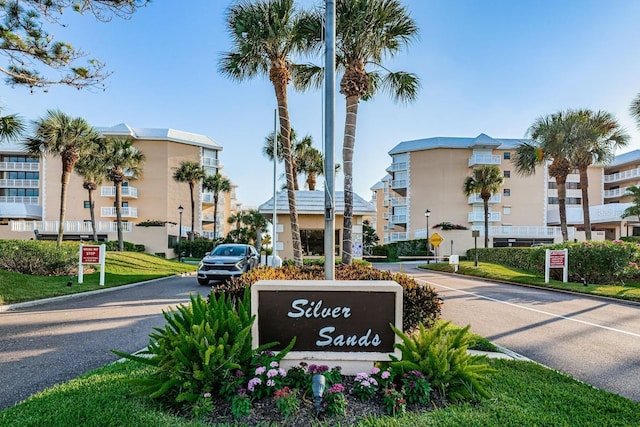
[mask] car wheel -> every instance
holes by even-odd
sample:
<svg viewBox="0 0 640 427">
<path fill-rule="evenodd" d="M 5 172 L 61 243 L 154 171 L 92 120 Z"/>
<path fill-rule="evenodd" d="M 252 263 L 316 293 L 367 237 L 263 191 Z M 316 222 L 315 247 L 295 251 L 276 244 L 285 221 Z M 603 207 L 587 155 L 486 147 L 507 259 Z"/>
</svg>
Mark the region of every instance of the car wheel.
<svg viewBox="0 0 640 427">
<path fill-rule="evenodd" d="M 199 284 L 200 285 L 205 286 L 209 284 L 209 280 L 208 279 L 204 279 L 198 278 L 197 280 Z"/>
</svg>

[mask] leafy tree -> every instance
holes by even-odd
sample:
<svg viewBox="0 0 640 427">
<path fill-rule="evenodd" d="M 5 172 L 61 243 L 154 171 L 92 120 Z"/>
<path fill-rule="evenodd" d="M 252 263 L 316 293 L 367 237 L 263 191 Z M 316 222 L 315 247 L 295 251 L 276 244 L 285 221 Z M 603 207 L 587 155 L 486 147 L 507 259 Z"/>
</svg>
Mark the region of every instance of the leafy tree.
<svg viewBox="0 0 640 427">
<path fill-rule="evenodd" d="M 7 142 L 17 140 L 25 131 L 25 126 L 23 120 L 17 115 L 0 115 L 0 142 Z M 0 107 L 0 114 L 2 110 Z"/>
<path fill-rule="evenodd" d="M 568 158 L 571 152 L 571 146 L 576 142 L 574 130 L 575 124 L 575 117 L 564 112 L 558 112 L 553 114 L 537 118 L 528 131 L 532 141 L 519 144 L 516 150 L 513 162 L 518 173 L 525 176 L 534 174 L 537 167 L 543 165 L 549 160 L 551 163 L 548 168 L 549 175 L 556 179 L 557 188 L 560 222 L 563 241 L 568 241 L 566 206 L 566 179 L 573 169 Z"/>
<path fill-rule="evenodd" d="M 105 167 L 107 171 L 106 176 L 113 182 L 116 192 L 116 199 L 115 203 L 118 241 L 118 251 L 123 251 L 124 247 L 122 229 L 121 196 L 122 184 L 127 178 L 132 179 L 136 179 L 140 177 L 142 173 L 142 168 L 145 161 L 145 155 L 133 146 L 133 141 L 128 138 L 112 138 L 108 137 L 104 139 L 105 149 Z"/>
<path fill-rule="evenodd" d="M 193 242 L 195 233 L 195 203 L 194 194 L 195 186 L 198 184 L 205 178 L 206 174 L 204 167 L 197 162 L 193 161 L 183 161 L 175 172 L 173 176 L 174 179 L 179 182 L 184 182 L 188 183 L 190 191 L 191 217 L 191 230 L 189 234 L 189 240 Z"/>
<path fill-rule="evenodd" d="M 489 165 L 484 165 L 474 169 L 471 176 L 465 179 L 463 187 L 463 191 L 466 197 L 478 193 L 483 200 L 484 210 L 484 240 L 485 248 L 488 248 L 489 238 L 488 234 L 489 226 L 489 200 L 492 195 L 499 192 L 504 180 L 500 170 L 497 166 Z"/>
<path fill-rule="evenodd" d="M 340 93 L 345 96 L 346 106 L 346 114 L 343 143 L 344 199 L 345 204 L 343 226 L 342 263 L 351 264 L 353 213 L 353 155 L 355 142 L 358 107 L 360 100 L 366 101 L 371 100 L 378 91 L 384 91 L 390 94 L 395 101 L 408 102 L 416 99 L 419 86 L 419 78 L 414 74 L 403 72 L 390 72 L 383 64 L 384 59 L 393 57 L 411 42 L 418 35 L 418 27 L 406 8 L 402 6 L 399 0 L 336 0 L 336 66 L 343 74 L 340 83 Z M 296 74 L 295 86 L 302 89 L 319 85 L 323 71 L 321 67 L 308 66 L 301 67 Z M 315 34 L 315 50 L 320 51 L 323 42 L 322 35 L 323 20 L 319 14 L 315 14 L 316 19 L 306 22 L 310 34 Z"/>
<path fill-rule="evenodd" d="M 82 51 L 74 48 L 68 43 L 57 40 L 43 28 L 45 22 L 62 25 L 61 20 L 64 11 L 71 10 L 83 14 L 91 14 L 100 21 L 110 21 L 114 16 L 125 18 L 141 7 L 145 6 L 150 0 L 8 0 L 0 2 L 0 49 L 7 59 L 6 65 L 0 67 L 0 72 L 6 75 L 8 85 L 25 85 L 31 88 L 43 88 L 57 83 L 79 88 L 96 86 L 110 74 L 104 71 L 104 64 L 95 59 L 91 59 L 83 66 L 77 62 L 87 55 Z M 36 64 L 43 66 L 49 71 L 58 72 L 58 76 L 43 75 L 37 68 Z"/>
<path fill-rule="evenodd" d="M 57 241 L 57 246 L 61 247 L 64 231 L 64 223 L 66 208 L 68 183 L 75 164 L 90 148 L 96 140 L 100 137 L 99 133 L 88 124 L 85 119 L 79 117 L 74 118 L 58 110 L 48 110 L 45 116 L 34 122 L 35 133 L 24 142 L 25 149 L 29 154 L 41 156 L 49 154 L 60 157 L 62 165 L 59 223 Z"/>
<path fill-rule="evenodd" d="M 221 73 L 237 81 L 243 81 L 260 75 L 267 76 L 273 85 L 278 107 L 280 131 L 285 168 L 292 237 L 293 255 L 295 266 L 302 266 L 302 252 L 294 184 L 294 166 L 292 158 L 290 134 L 291 130 L 288 107 L 287 88 L 291 79 L 292 67 L 290 55 L 304 50 L 309 47 L 303 29 L 304 15 L 296 11 L 293 0 L 257 0 L 253 1 L 238 1 L 229 8 L 227 14 L 227 23 L 233 49 L 221 56 L 219 68 Z"/>
<path fill-rule="evenodd" d="M 74 169 L 76 173 L 82 177 L 83 181 L 83 187 L 88 193 L 90 216 L 93 236 L 93 240 L 97 242 L 97 235 L 95 215 L 95 204 L 94 193 L 102 182 L 107 173 L 105 165 L 106 164 L 105 153 L 105 148 L 104 141 L 98 141 L 91 145 L 88 153 L 80 158 L 75 165 Z"/>
<path fill-rule="evenodd" d="M 632 201 L 633 205 L 626 208 L 623 213 L 622 218 L 626 218 L 632 216 L 636 216 L 640 222 L 640 187 L 636 186 L 631 186 L 627 188 L 625 196 L 631 196 L 633 197 Z"/>
<path fill-rule="evenodd" d="M 253 243 L 257 250 L 261 251 L 261 235 L 267 226 L 267 220 L 258 210 L 250 210 L 248 211 L 241 211 L 231 215 L 228 219 L 228 224 L 234 224 L 234 229 L 230 231 L 230 232 L 225 240 L 227 241 L 239 243 Z"/>
<path fill-rule="evenodd" d="M 588 185 L 588 168 L 592 163 L 605 164 L 611 162 L 615 156 L 615 149 L 626 146 L 629 140 L 629 136 L 622 128 L 610 112 L 600 111 L 595 112 L 584 109 L 575 111 L 567 111 L 567 115 L 574 116 L 577 137 L 573 139 L 570 149 L 569 159 L 573 166 L 578 169 L 580 177 L 584 226 L 586 239 L 591 240 L 591 228 L 589 208 Z"/>
<path fill-rule="evenodd" d="M 373 247 L 377 246 L 379 239 L 374 228 L 373 228 L 368 220 L 363 220 L 363 247 L 366 254 L 370 254 Z"/>
<path fill-rule="evenodd" d="M 216 172 L 215 175 L 206 175 L 203 180 L 203 187 L 204 189 L 213 193 L 214 205 L 214 228 L 213 232 L 214 240 L 218 238 L 217 233 L 217 219 L 219 195 L 220 192 L 227 193 L 231 192 L 232 188 L 232 184 L 229 179 Z"/>
</svg>

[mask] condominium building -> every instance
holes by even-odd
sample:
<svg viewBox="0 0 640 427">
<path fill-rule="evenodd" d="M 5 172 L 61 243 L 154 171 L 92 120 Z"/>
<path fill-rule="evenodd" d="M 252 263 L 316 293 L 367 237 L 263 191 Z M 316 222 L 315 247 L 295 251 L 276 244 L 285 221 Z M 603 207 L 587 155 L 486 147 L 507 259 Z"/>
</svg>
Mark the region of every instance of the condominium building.
<svg viewBox="0 0 640 427">
<path fill-rule="evenodd" d="M 183 161 L 196 161 L 204 167 L 207 174 L 215 174 L 221 167 L 219 156 L 222 147 L 208 136 L 167 128 L 134 128 L 126 124 L 119 125 L 96 129 L 106 136 L 132 138 L 135 147 L 145 155 L 142 175 L 137 179 L 130 177 L 123 183 L 121 212 L 123 220 L 124 240 L 145 245 L 146 251 L 174 256 L 173 247 L 180 234 L 185 239 L 191 229 L 191 203 L 188 183 L 178 182 L 172 177 Z M 61 173 L 61 160 L 51 155 L 38 158 L 25 155 L 20 145 L 0 147 L 0 175 L 0 214 L 1 220 L 0 238 L 34 238 L 36 230 L 39 238 L 51 238 L 57 234 L 60 207 Z M 83 187 L 82 178 L 73 172 L 68 187 L 64 231 L 67 239 L 85 239 L 91 237 L 91 231 L 88 192 Z M 206 192 L 200 186 L 195 189 L 194 232 L 212 238 L 214 221 L 218 222 L 217 229 L 219 236 L 227 231 L 227 218 L 234 203 L 235 192 L 219 194 L 218 218 L 214 218 L 213 194 Z M 115 187 L 105 179 L 96 191 L 95 212 L 99 238 L 113 240 L 117 238 L 115 222 Z M 167 223 L 160 227 L 137 226 L 148 222 Z"/>
<path fill-rule="evenodd" d="M 389 151 L 391 163 L 387 170 L 388 174 L 372 187 L 373 201 L 378 208 L 375 227 L 384 243 L 424 238 L 438 230 L 439 225 L 446 223 L 477 231 L 484 236 L 484 204 L 478 193 L 468 197 L 463 194 L 463 184 L 474 168 L 483 165 L 496 165 L 505 179 L 500 191 L 489 199 L 489 243 L 494 246 L 527 246 L 537 243 L 547 243 L 561 240 L 556 180 L 548 175 L 548 163 L 538 167 L 533 175 L 523 176 L 517 173 L 512 160 L 517 146 L 526 140 L 493 138 L 483 133 L 474 138 L 454 137 L 437 137 L 401 142 Z M 619 215 L 629 204 L 605 205 L 605 184 L 615 176 L 614 169 L 623 165 L 616 163 L 606 169 L 599 164 L 588 168 L 590 215 L 594 239 L 615 238 L 620 236 L 623 221 Z M 574 171 L 567 177 L 567 213 L 570 239 L 583 239 L 582 196 L 578 172 Z M 464 244 L 458 245 L 465 250 L 472 244 L 471 231 L 457 234 L 464 237 Z M 630 170 L 640 165 L 640 153 L 635 158 L 635 166 L 624 166 Z"/>
</svg>

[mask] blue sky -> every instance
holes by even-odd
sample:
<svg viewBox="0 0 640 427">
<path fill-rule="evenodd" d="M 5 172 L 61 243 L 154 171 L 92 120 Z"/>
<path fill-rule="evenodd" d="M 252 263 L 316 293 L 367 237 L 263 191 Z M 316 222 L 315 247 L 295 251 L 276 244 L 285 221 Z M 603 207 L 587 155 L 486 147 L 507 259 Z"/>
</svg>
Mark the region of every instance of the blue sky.
<svg viewBox="0 0 640 427">
<path fill-rule="evenodd" d="M 632 136 L 631 144 L 621 152 L 640 148 L 640 134 L 627 109 L 640 88 L 640 24 L 640 1 L 625 0 L 403 0 L 420 28 L 420 38 L 405 52 L 387 63 L 391 69 L 416 73 L 423 83 L 417 102 L 406 106 L 397 105 L 383 95 L 360 105 L 354 163 L 354 190 L 368 200 L 371 186 L 384 176 L 391 159 L 386 153 L 401 141 L 439 136 L 472 137 L 482 133 L 501 138 L 521 138 L 537 117 L 572 107 L 611 111 Z M 220 53 L 230 48 L 223 15 L 230 2 L 217 0 L 155 1 L 128 20 L 115 20 L 106 24 L 72 14 L 63 18 L 67 28 L 51 27 L 52 33 L 104 61 L 113 74 L 106 82 L 107 90 L 90 92 L 61 87 L 31 94 L 28 89 L 0 86 L 0 101 L 6 113 L 17 113 L 30 120 L 43 116 L 48 108 L 58 108 L 69 114 L 86 118 L 93 126 L 110 126 L 125 122 L 134 127 L 172 128 L 207 135 L 222 145 L 223 172 L 237 185 L 237 197 L 246 206 L 257 206 L 272 197 L 272 164 L 261 154 L 265 136 L 273 130 L 275 99 L 271 85 L 265 77 L 242 83 L 233 82 L 216 71 Z M 323 148 L 322 92 L 296 93 L 291 87 L 289 94 L 291 122 L 299 135 L 311 134 L 319 150 Z M 344 98 L 336 95 L 336 162 L 341 162 Z M 343 175 L 336 177 L 336 190 L 342 189 Z M 304 0 L 300 5 L 314 5 L 318 1 Z"/>
</svg>

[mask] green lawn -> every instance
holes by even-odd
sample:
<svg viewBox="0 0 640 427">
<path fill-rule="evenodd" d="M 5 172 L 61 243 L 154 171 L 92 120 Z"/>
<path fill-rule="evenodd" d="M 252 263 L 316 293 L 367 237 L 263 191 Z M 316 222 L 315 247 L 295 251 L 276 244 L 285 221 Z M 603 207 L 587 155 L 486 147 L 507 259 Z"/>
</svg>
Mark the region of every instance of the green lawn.
<svg viewBox="0 0 640 427">
<path fill-rule="evenodd" d="M 581 283 L 563 283 L 562 281 L 552 280 L 547 284 L 544 283 L 544 277 L 539 276 L 531 272 L 489 263 L 479 263 L 478 267 L 474 267 L 474 262 L 470 261 L 462 261 L 460 264 L 458 274 L 485 278 L 535 286 L 564 290 L 594 295 L 611 297 L 625 300 L 640 301 L 640 283 L 628 283 L 624 285 L 607 285 L 589 284 L 586 286 Z M 453 272 L 453 266 L 443 263 L 436 264 L 425 264 L 420 266 L 420 268 L 446 272 Z"/>
<path fill-rule="evenodd" d="M 105 286 L 99 286 L 99 271 L 84 275 L 84 284 L 78 284 L 75 276 L 71 286 L 67 286 L 70 277 L 52 277 L 27 275 L 0 270 L 0 305 L 10 304 L 106 288 L 124 285 L 152 279 L 170 276 L 177 274 L 196 271 L 197 265 L 182 263 L 147 254 L 135 252 L 107 252 L 105 264 Z"/>
</svg>

